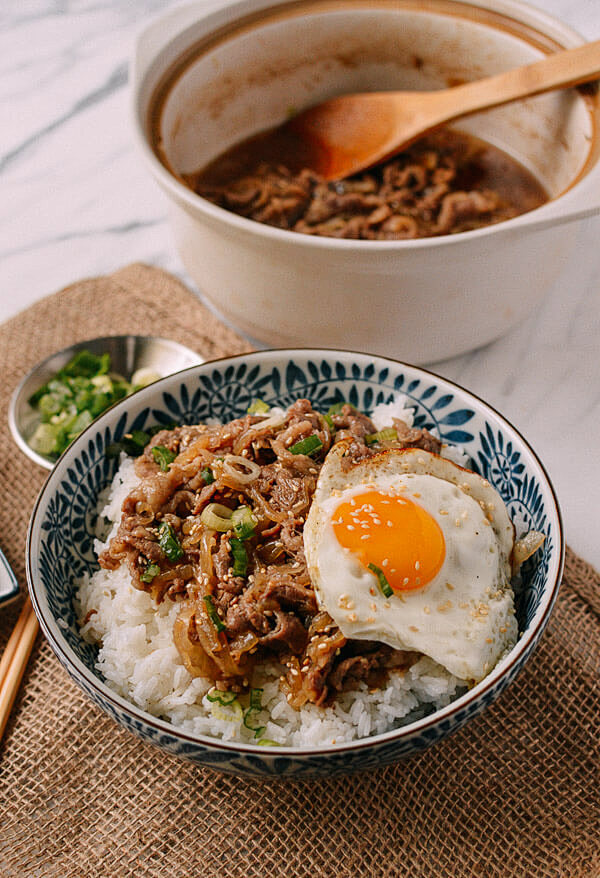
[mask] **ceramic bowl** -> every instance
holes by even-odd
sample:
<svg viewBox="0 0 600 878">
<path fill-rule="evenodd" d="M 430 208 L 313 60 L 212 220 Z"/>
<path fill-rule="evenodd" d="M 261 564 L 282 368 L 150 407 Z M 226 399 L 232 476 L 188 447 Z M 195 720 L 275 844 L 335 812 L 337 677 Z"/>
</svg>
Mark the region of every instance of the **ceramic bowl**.
<svg viewBox="0 0 600 878">
<path fill-rule="evenodd" d="M 120 335 L 98 337 L 78 342 L 52 354 L 40 362 L 24 376 L 12 395 L 8 415 L 9 427 L 16 443 L 27 456 L 46 469 L 52 469 L 57 458 L 37 452 L 29 445 L 29 441 L 40 421 L 39 413 L 28 403 L 32 394 L 54 377 L 79 351 L 86 350 L 97 356 L 107 353 L 111 355 L 111 371 L 129 380 L 138 369 L 149 369 L 159 375 L 164 376 L 202 362 L 203 358 L 192 350 L 170 339 L 153 336 Z"/>
<path fill-rule="evenodd" d="M 543 95 L 463 119 L 457 126 L 500 147 L 519 159 L 544 184 L 552 200 L 536 210 L 509 221 L 462 234 L 407 241 L 357 241 L 318 237 L 281 230 L 238 216 L 204 200 L 184 185 L 181 175 L 198 170 L 232 144 L 283 121 L 290 113 L 342 92 L 394 89 L 436 89 L 490 75 L 540 59 L 544 54 L 581 43 L 581 38 L 564 24 L 526 4 L 509 0 L 431 0 L 421 4 L 408 0 L 244 0 L 222 4 L 193 3 L 163 15 L 139 36 L 131 75 L 135 136 L 151 173 L 167 196 L 178 252 L 199 289 L 228 321 L 267 346 L 311 345 L 360 349 L 417 363 L 438 361 L 490 342 L 530 314 L 559 275 L 573 251 L 578 227 L 564 223 L 600 209 L 598 98 L 572 90 Z"/>
<path fill-rule="evenodd" d="M 32 515 L 27 545 L 27 570 L 31 598 L 42 628 L 61 663 L 91 699 L 125 728 L 169 752 L 222 771 L 257 777 L 287 776 L 310 777 L 338 774 L 382 766 L 422 750 L 464 725 L 497 697 L 522 668 L 543 631 L 559 587 L 564 548 L 560 514 L 554 492 L 543 467 L 526 441 L 503 417 L 469 392 L 424 370 L 384 358 L 331 350 L 289 350 L 260 352 L 208 363 L 163 379 L 114 406 L 86 430 L 61 457 L 42 490 Z M 114 476 L 118 462 L 106 450 L 130 431 L 161 423 L 198 423 L 213 418 L 223 421 L 242 415 L 255 397 L 284 407 L 302 396 L 311 399 L 316 408 L 326 411 L 332 403 L 344 398 L 368 413 L 377 403 L 389 401 L 397 391 L 407 395 L 416 408 L 416 424 L 437 429 L 444 440 L 464 446 L 476 469 L 499 489 L 519 533 L 534 527 L 546 534 L 544 546 L 525 566 L 516 609 L 522 634 L 515 647 L 484 680 L 444 709 L 390 732 L 346 744 L 307 749 L 246 745 L 182 733 L 167 722 L 147 714 L 113 692 L 95 669 L 96 649 L 80 638 L 73 608 L 74 582 L 97 567 L 93 552 L 97 497 Z"/>
</svg>

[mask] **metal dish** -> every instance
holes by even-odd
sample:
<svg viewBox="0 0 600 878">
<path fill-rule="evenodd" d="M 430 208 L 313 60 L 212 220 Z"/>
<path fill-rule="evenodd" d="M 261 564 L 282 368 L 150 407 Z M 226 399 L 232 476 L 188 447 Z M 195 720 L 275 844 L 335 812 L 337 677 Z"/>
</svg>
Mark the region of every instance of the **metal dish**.
<svg viewBox="0 0 600 878">
<path fill-rule="evenodd" d="M 79 351 L 86 349 L 97 355 L 107 352 L 111 355 L 112 370 L 129 380 L 134 372 L 141 368 L 149 368 L 163 377 L 204 361 L 196 352 L 170 339 L 150 336 L 122 335 L 99 337 L 76 343 L 53 354 L 36 365 L 23 379 L 15 390 L 11 399 L 8 415 L 9 426 L 15 442 L 26 455 L 46 469 L 52 469 L 57 460 L 34 451 L 28 443 L 39 422 L 39 416 L 29 403 L 30 396 L 49 380 Z"/>
</svg>

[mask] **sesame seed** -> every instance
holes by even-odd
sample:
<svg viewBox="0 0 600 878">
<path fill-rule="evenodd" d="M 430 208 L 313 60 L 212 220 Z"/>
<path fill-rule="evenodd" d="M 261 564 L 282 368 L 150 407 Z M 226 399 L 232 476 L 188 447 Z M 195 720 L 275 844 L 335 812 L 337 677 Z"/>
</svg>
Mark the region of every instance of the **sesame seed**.
<svg viewBox="0 0 600 878">
<path fill-rule="evenodd" d="M 426 605 L 426 606 L 423 607 L 423 612 L 426 614 L 430 614 L 430 607 Z"/>
<path fill-rule="evenodd" d="M 357 621 L 357 617 L 356 613 L 349 613 L 347 619 L 348 617 L 348 621 L 352 622 L 356 622 Z"/>
<path fill-rule="evenodd" d="M 448 511 L 444 509 L 440 509 L 439 512 L 440 515 L 448 515 Z"/>
<path fill-rule="evenodd" d="M 454 590 L 454 586 L 449 582 L 446 582 L 445 584 L 447 589 L 452 590 L 450 591 Z"/>
<path fill-rule="evenodd" d="M 409 630 L 413 631 L 414 632 L 418 632 L 419 630 L 417 626 L 411 625 L 410 627 L 409 625 Z"/>
<path fill-rule="evenodd" d="M 414 565 L 416 571 L 420 569 L 420 562 L 418 561 L 416 561 Z"/>
</svg>

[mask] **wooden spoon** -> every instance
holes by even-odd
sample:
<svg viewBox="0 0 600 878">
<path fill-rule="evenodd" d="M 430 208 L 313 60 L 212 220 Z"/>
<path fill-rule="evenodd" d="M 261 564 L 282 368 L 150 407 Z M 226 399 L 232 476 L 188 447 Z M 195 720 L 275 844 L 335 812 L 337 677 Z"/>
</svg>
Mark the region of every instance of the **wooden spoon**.
<svg viewBox="0 0 600 878">
<path fill-rule="evenodd" d="M 571 86 L 590 81 L 600 76 L 600 40 L 574 49 L 554 53 L 538 62 L 487 78 L 447 89 L 420 92 L 408 91 L 362 93 L 338 96 L 303 112 L 285 124 L 302 142 L 298 147 L 315 157 L 310 166 L 327 180 L 342 179 L 392 156 L 426 133 L 453 119 L 561 87 Z"/>
</svg>

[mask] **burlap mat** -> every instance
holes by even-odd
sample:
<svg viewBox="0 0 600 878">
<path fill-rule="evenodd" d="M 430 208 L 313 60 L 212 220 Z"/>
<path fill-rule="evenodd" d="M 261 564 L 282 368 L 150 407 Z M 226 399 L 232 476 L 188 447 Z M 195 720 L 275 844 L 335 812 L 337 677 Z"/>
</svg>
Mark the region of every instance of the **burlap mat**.
<svg viewBox="0 0 600 878">
<path fill-rule="evenodd" d="M 519 876 L 599 876 L 600 872 L 600 577 L 590 566 L 569 551 L 563 588 L 542 644 L 507 694 L 461 732 L 425 753 L 388 769 L 331 781 L 263 783 L 223 776 L 178 760 L 136 740 L 93 706 L 67 676 L 40 635 L 0 750 L 0 876 L 66 878 L 88 876 L 206 876 L 222 878 L 281 876 Z M 136 264 L 110 277 L 83 281 L 37 304 L 0 327 L 0 486 L 0 542 L 23 585 L 26 524 L 44 473 L 21 454 L 11 442 L 6 424 L 7 401 L 18 380 L 35 361 L 64 345 L 93 335 L 157 330 L 211 357 L 243 351 L 248 345 L 216 321 L 178 281 L 157 270 Z M 18 613 L 7 609 L 0 619 L 0 649 L 4 645 Z"/>
</svg>

